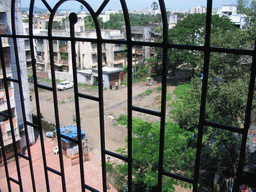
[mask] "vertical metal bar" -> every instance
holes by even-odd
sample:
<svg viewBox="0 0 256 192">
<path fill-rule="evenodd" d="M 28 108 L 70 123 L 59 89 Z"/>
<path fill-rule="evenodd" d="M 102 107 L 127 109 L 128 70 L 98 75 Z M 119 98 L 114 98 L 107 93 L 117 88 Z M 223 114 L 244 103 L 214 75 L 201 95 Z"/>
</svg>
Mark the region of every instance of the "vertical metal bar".
<svg viewBox="0 0 256 192">
<path fill-rule="evenodd" d="M 161 113 L 160 132 L 159 151 L 159 158 L 158 177 L 158 191 L 162 191 L 162 187 L 163 169 L 164 149 L 165 128 L 166 110 L 166 101 L 167 81 L 167 67 L 168 47 L 167 49 L 168 41 L 168 26 L 166 10 L 165 5 L 163 0 L 159 0 L 160 7 L 161 11 L 163 26 L 163 52 L 162 71 L 162 90 L 161 109 Z"/>
<path fill-rule="evenodd" d="M 251 114 L 253 98 L 255 87 L 256 68 L 256 64 L 255 57 L 256 53 L 256 49 L 255 46 L 253 52 L 255 53 L 252 55 L 253 59 L 251 71 L 251 74 L 249 88 L 247 104 L 245 115 L 244 130 L 243 128 L 242 139 L 240 154 L 236 176 L 237 176 L 235 183 L 234 191 L 239 191 L 239 185 L 243 183 L 240 183 L 242 176 L 243 166 L 245 158 L 245 152 L 248 133 L 250 126 Z"/>
<path fill-rule="evenodd" d="M 78 136 L 79 157 L 80 168 L 81 186 L 82 191 L 85 191 L 84 180 L 84 175 L 83 158 L 82 139 L 81 135 L 81 131 L 80 112 L 79 106 L 78 89 L 77 75 L 76 60 L 75 41 L 75 33 L 74 26 L 77 21 L 77 16 L 75 13 L 71 13 L 69 16 L 70 24 L 71 44 L 72 62 L 73 71 L 74 89 L 75 100 L 76 116 L 76 120 Z"/>
<path fill-rule="evenodd" d="M 52 33 L 52 27 L 53 15 L 55 12 L 53 11 L 50 16 L 48 28 L 49 47 L 50 57 L 50 64 L 52 80 L 53 96 L 54 105 L 55 115 L 56 128 L 57 132 L 57 137 L 59 152 L 59 159 L 61 174 L 62 184 L 62 188 L 63 192 L 66 192 L 65 176 L 64 169 L 63 157 L 60 133 L 60 129 L 59 116 L 58 108 L 57 91 L 56 85 L 55 70 L 54 64 L 53 49 L 53 45 L 52 40 L 53 42 Z"/>
<path fill-rule="evenodd" d="M 199 177 L 200 159 L 202 147 L 203 129 L 204 127 L 206 102 L 207 92 L 207 86 L 209 69 L 210 53 L 210 39 L 211 25 L 212 5 L 212 0 L 207 0 L 207 6 L 206 25 L 206 30 L 204 50 L 204 69 L 203 73 L 204 75 L 202 89 L 201 102 L 200 113 L 199 126 L 197 144 L 196 160 L 195 165 L 194 179 L 193 188 L 193 192 L 197 192 Z"/>
<path fill-rule="evenodd" d="M 125 22 L 126 28 L 127 44 L 127 48 L 128 54 L 127 52 L 128 62 L 128 89 L 127 93 L 128 95 L 127 110 L 128 120 L 127 124 L 128 146 L 128 192 L 131 192 L 132 190 L 132 161 L 133 163 L 132 154 L 132 46 L 133 44 L 131 38 L 131 28 L 128 10 L 125 0 L 120 0 L 123 11 Z"/>
<path fill-rule="evenodd" d="M 19 59 L 17 41 L 16 35 L 15 20 L 15 1 L 12 1 L 11 9 L 12 8 L 11 12 L 12 18 L 12 33 L 14 36 L 13 40 L 14 42 L 14 46 L 16 62 L 16 66 L 18 79 L 19 83 L 18 82 L 19 89 L 19 93 L 21 104 L 22 115 L 22 119 L 24 124 L 25 132 L 25 137 L 27 146 L 28 154 L 29 165 L 30 169 L 31 179 L 33 191 L 36 191 L 34 175 L 32 161 L 31 154 L 29 137 L 28 133 L 28 129 L 26 121 L 26 114 L 25 110 L 23 90 L 22 83 L 21 72 Z"/>
<path fill-rule="evenodd" d="M 2 68 L 3 66 L 3 72 L 5 88 L 6 95 L 7 101 L 8 111 L 9 119 L 11 127 L 11 132 L 13 141 L 13 145 L 15 157 L 17 171 L 18 179 L 20 187 L 20 191 L 22 192 L 23 190 L 21 176 L 19 164 L 19 161 L 17 153 L 16 141 L 15 137 L 14 128 L 12 120 L 10 100 L 8 92 L 8 86 L 6 76 L 5 66 L 3 63 Z M 12 0 L 11 3 L 11 15 L 12 27 L 15 27 L 15 25 L 13 25 L 13 23 L 15 19 L 15 0 Z M 16 38 L 17 37 L 13 36 L 13 44 L 15 48 L 17 46 L 16 42 Z M 14 48 L 15 56 L 17 55 L 17 50 L 18 49 Z M 17 59 L 15 62 L 17 63 Z M 16 31 L 14 30 L 13 30 L 14 32 Z M 15 35 L 14 33 L 13 35 Z"/>
<path fill-rule="evenodd" d="M 107 190 L 106 171 L 106 166 L 105 147 L 105 137 L 104 118 L 104 108 L 103 89 L 103 83 L 102 56 L 102 40 L 99 22 L 98 21 L 97 16 L 93 10 L 87 2 L 80 0 L 76 0 L 78 1 L 84 5 L 87 8 L 91 15 L 95 24 L 96 31 L 97 35 L 97 42 L 98 62 L 98 75 L 99 81 L 98 85 L 99 101 L 100 124 L 100 130 L 101 146 L 101 150 L 102 170 L 102 175 L 103 187 L 103 191 L 106 192 Z M 108 3 L 106 2 L 105 2 L 104 6 Z"/>
<path fill-rule="evenodd" d="M 102 171 L 103 187 L 103 191 L 105 192 L 107 191 L 106 172 L 106 165 L 105 146 L 105 137 L 104 118 L 104 108 L 103 89 L 103 78 L 102 53 L 102 39 L 101 37 L 97 37 L 98 42 L 97 43 L 98 61 L 98 77 L 99 81 L 98 85 L 99 99 L 99 104 L 100 122 L 100 129 L 101 145 L 101 149 L 102 167 Z"/>
<path fill-rule="evenodd" d="M 32 62 L 32 67 L 34 82 L 35 99 L 37 112 L 38 127 L 40 136 L 40 140 L 42 156 L 44 171 L 46 186 L 47 192 L 51 191 L 50 190 L 48 174 L 47 169 L 47 164 L 46 159 L 45 148 L 44 144 L 42 127 L 41 116 L 40 108 L 39 95 L 37 83 L 36 66 L 35 66 L 36 64 L 34 51 L 33 34 L 33 17 L 34 1 L 36 0 L 31 0 L 30 4 L 29 15 L 29 34 L 31 54 Z"/>
<path fill-rule="evenodd" d="M 1 127 L 0 129 L 0 138 L 2 150 L 2 154 L 4 162 L 5 170 L 6 174 L 6 178 L 8 187 L 8 190 L 11 191 L 11 186 L 9 177 L 9 173 L 7 164 L 7 160 L 5 154 L 4 144 L 2 132 Z M 3 51 L 2 42 L 2 38 L 0 38 L 0 51 L 1 65 L 4 66 L 5 66 Z M 2 67 L 3 75 L 5 72 L 5 68 Z"/>
</svg>

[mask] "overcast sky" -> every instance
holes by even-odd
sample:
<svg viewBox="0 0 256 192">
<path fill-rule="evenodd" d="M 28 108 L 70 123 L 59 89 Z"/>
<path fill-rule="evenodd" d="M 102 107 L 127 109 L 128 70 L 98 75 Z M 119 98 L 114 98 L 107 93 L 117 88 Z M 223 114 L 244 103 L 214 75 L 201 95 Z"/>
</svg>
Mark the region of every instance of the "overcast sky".
<svg viewBox="0 0 256 192">
<path fill-rule="evenodd" d="M 200 6 L 206 6 L 206 0 L 165 0 L 165 2 L 166 8 L 184 10 L 189 10 L 193 7 Z M 154 1 L 158 3 L 158 1 L 154 0 L 126 0 L 127 5 L 129 10 L 142 9 L 151 7 L 151 5 Z M 73 1 L 69 2 L 66 2 L 59 8 L 62 9 L 80 10 L 80 5 L 82 5 L 77 2 Z M 114 10 L 119 9 L 121 8 L 120 4 L 120 0 L 110 0 L 105 10 L 110 10 L 108 9 Z M 236 4 L 237 0 L 213 0 L 213 7 L 216 7 L 221 8 L 222 4 L 232 4 L 230 3 Z M 91 5 L 94 10 L 97 10 L 100 5 L 103 1 L 104 0 L 89 0 L 85 1 L 87 2 Z M 35 6 L 42 8 L 45 8 L 44 4 L 39 0 L 35 0 Z M 21 0 L 22 7 L 29 7 L 29 0 Z M 58 1 L 56 0 L 46 0 L 50 5 L 52 8 Z M 82 9 L 85 10 L 87 9 Z"/>
</svg>

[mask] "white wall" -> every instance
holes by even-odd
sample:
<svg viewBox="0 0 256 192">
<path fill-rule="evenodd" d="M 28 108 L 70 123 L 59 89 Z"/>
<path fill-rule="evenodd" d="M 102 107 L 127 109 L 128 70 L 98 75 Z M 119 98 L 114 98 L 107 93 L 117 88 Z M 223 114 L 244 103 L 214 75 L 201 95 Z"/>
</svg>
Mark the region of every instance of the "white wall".
<svg viewBox="0 0 256 192">
<path fill-rule="evenodd" d="M 55 71 L 55 75 L 56 79 L 57 79 L 61 81 L 67 80 L 68 81 L 73 81 L 73 74 L 66 72 L 61 72 Z M 85 74 L 79 73 L 77 73 L 77 77 L 78 83 L 89 83 L 91 82 L 87 80 Z M 48 71 L 48 76 L 50 80 L 51 78 L 51 71 Z"/>
</svg>

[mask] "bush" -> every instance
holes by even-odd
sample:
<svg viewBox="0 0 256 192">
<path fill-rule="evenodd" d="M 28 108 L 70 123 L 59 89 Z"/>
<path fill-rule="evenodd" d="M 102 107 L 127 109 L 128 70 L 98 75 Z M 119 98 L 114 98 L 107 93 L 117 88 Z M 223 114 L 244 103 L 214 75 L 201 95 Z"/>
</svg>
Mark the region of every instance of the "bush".
<svg viewBox="0 0 256 192">
<path fill-rule="evenodd" d="M 146 92 L 146 95 L 150 95 L 153 91 L 150 89 L 149 88 Z"/>
<path fill-rule="evenodd" d="M 160 91 L 162 90 L 162 85 L 161 85 L 157 87 L 157 90 Z"/>
<path fill-rule="evenodd" d="M 128 65 L 127 65 L 123 67 L 123 73 L 127 73 L 128 67 Z"/>
<path fill-rule="evenodd" d="M 171 94 L 167 94 L 166 97 L 166 101 L 170 101 L 172 99 L 172 95 Z"/>
<path fill-rule="evenodd" d="M 182 99 L 185 99 L 186 98 L 188 93 L 189 93 L 189 90 L 193 88 L 193 86 L 189 84 L 181 84 L 180 86 L 179 84 L 173 92 L 175 96 L 176 95 L 178 98 Z"/>
<path fill-rule="evenodd" d="M 125 115 L 121 114 L 118 118 L 117 120 L 118 124 L 125 125 L 127 125 L 127 121 L 128 119 L 127 115 Z"/>
</svg>

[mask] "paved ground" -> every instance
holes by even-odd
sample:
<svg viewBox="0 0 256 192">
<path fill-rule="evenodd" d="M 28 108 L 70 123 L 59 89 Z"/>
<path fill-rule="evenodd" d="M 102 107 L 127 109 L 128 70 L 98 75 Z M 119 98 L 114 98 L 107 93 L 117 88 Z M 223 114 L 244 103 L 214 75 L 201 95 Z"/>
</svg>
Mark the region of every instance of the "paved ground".
<svg viewBox="0 0 256 192">
<path fill-rule="evenodd" d="M 90 153 L 90 160 L 84 162 L 85 183 L 98 190 L 102 192 L 101 166 L 96 156 L 92 153 Z M 42 191 L 46 191 L 44 172 L 42 158 L 41 153 L 41 149 L 40 140 L 38 139 L 36 144 L 31 147 L 32 155 L 33 166 L 36 186 L 36 190 L 40 192 Z M 72 167 L 70 159 L 64 156 L 64 166 L 66 183 L 67 191 L 77 192 L 81 191 L 80 184 L 80 173 L 79 164 L 73 165 Z M 54 140 L 47 138 L 44 141 L 46 152 L 47 166 L 56 170 L 60 170 L 59 164 L 59 160 L 58 155 L 53 154 L 52 149 L 57 145 Z M 29 165 L 27 160 L 20 158 L 20 167 L 22 178 L 24 192 L 28 192 L 33 191 L 29 169 Z M 49 175 L 50 190 L 54 192 L 62 191 L 61 177 L 48 171 Z M 2 166 L 0 169 L 0 189 L 4 192 L 8 192 L 6 183 L 4 167 Z M 16 169 L 15 162 L 11 162 L 7 164 L 11 178 L 17 179 Z M 12 191 L 19 191 L 19 186 L 12 183 Z M 116 192 L 115 188 L 109 183 L 109 192 Z"/>
</svg>

